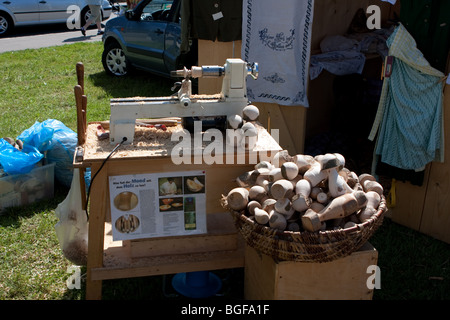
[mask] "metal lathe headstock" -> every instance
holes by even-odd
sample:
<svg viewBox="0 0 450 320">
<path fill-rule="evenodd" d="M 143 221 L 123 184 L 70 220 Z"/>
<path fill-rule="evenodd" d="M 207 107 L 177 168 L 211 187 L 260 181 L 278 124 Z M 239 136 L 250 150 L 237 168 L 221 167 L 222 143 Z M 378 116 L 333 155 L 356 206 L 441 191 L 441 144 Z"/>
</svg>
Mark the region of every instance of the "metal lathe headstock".
<svg viewBox="0 0 450 320">
<path fill-rule="evenodd" d="M 125 145 L 133 142 L 136 119 L 142 119 L 172 117 L 202 117 L 221 116 L 242 115 L 242 111 L 248 104 L 246 85 L 246 77 L 249 75 L 256 79 L 258 75 L 258 63 L 250 64 L 240 59 L 227 59 L 224 66 L 211 66 L 193 67 L 189 70 L 185 68 L 181 70 L 173 71 L 172 76 L 184 78 L 181 83 L 181 87 L 177 94 L 167 97 L 143 98 L 139 97 L 133 98 L 111 99 L 110 105 L 111 109 L 110 120 L 110 140 L 112 144 L 120 142 L 126 137 Z M 191 78 L 209 78 L 223 77 L 221 93 L 212 95 L 193 95 Z"/>
</svg>

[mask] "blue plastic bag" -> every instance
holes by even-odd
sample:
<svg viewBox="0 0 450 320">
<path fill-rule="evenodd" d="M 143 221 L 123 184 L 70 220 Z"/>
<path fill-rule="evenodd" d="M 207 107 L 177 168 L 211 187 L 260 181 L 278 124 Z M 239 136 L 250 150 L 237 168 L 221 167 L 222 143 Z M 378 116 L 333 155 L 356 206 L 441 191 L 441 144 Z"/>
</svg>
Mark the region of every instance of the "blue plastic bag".
<svg viewBox="0 0 450 320">
<path fill-rule="evenodd" d="M 24 145 L 22 151 L 15 148 L 9 143 L 5 139 L 0 139 L 0 163 L 6 173 L 10 175 L 15 174 L 25 174 L 30 172 L 35 166 L 44 156 L 36 147 L 29 145 Z"/>
<path fill-rule="evenodd" d="M 73 158 L 77 143 L 77 134 L 58 120 L 52 119 L 48 119 L 41 123 L 37 122 L 31 127 L 23 132 L 18 138 L 26 145 L 29 144 L 37 148 L 42 152 L 46 152 L 46 156 L 48 163 L 55 163 L 55 178 L 63 185 L 70 187 L 73 175 Z"/>
<path fill-rule="evenodd" d="M 39 150 L 42 153 L 48 150 L 50 147 L 54 131 L 54 129 L 45 125 L 44 122 L 40 124 L 37 120 L 32 126 L 21 133 L 17 139 L 21 140 L 25 146 L 25 144 L 33 146 Z"/>
</svg>

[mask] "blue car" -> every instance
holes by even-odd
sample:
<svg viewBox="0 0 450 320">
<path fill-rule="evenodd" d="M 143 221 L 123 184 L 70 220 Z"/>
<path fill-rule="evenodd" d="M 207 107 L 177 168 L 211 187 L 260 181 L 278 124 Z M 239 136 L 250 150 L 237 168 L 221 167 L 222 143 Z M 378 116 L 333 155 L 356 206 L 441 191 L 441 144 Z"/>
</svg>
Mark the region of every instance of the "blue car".
<svg viewBox="0 0 450 320">
<path fill-rule="evenodd" d="M 102 56 L 102 63 L 105 70 L 109 75 L 120 77 L 126 76 L 134 69 L 140 69 L 161 76 L 170 77 L 170 72 L 186 66 L 188 68 L 194 64 L 197 58 L 197 51 L 193 48 L 186 54 L 182 54 L 180 49 L 181 41 L 180 9 L 182 0 L 163 1 L 157 0 L 143 0 L 132 10 L 126 11 L 124 15 L 111 19 L 106 24 L 103 38 L 104 50 Z"/>
</svg>

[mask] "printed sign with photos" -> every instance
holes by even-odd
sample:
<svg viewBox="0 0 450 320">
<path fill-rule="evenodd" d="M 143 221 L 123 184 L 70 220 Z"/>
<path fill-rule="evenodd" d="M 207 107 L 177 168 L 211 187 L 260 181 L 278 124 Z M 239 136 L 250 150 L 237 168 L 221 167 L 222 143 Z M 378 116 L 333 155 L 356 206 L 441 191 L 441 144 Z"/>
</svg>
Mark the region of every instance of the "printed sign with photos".
<svg viewBox="0 0 450 320">
<path fill-rule="evenodd" d="M 186 172 L 179 172 L 109 176 L 109 184 L 113 240 L 126 240 L 159 237 L 200 234 L 207 233 L 206 220 L 206 176 L 204 171 L 190 171 Z"/>
</svg>

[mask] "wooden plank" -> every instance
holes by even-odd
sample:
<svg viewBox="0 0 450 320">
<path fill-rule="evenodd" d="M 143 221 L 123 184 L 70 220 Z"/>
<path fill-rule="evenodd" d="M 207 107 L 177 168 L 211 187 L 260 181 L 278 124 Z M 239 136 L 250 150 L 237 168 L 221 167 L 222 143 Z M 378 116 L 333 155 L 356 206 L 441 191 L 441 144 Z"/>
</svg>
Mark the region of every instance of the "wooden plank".
<svg viewBox="0 0 450 320">
<path fill-rule="evenodd" d="M 306 123 L 306 117 L 307 109 L 302 106 L 285 106 L 269 103 L 262 103 L 258 102 L 253 104 L 256 105 L 260 111 L 260 121 L 272 135 L 275 138 L 274 134 L 272 130 L 277 128 L 279 135 L 278 133 L 279 144 L 283 149 L 288 150 L 291 155 L 300 154 L 304 152 L 304 139 Z"/>
<path fill-rule="evenodd" d="M 83 167 L 79 168 L 79 178 L 80 184 L 81 200 L 82 208 L 84 209 L 86 206 L 87 196 L 86 191 L 86 187 L 85 178 L 86 168 L 81 168 Z"/>
<path fill-rule="evenodd" d="M 102 282 L 92 279 L 92 269 L 102 267 L 103 263 L 104 234 L 105 222 L 108 199 L 107 169 L 105 166 L 98 174 L 93 182 L 90 198 L 95 200 L 90 201 L 89 219 L 88 252 L 87 268 L 86 289 L 86 299 L 101 299 L 102 291 Z M 100 165 L 94 164 L 91 169 L 92 176 L 94 176 L 99 169 Z"/>
<path fill-rule="evenodd" d="M 444 163 L 434 162 L 431 165 L 430 175 L 420 227 L 420 231 L 437 239 L 450 243 L 450 235 L 449 231 L 450 227 L 450 166 L 450 85 L 446 84 L 445 88 L 444 101 Z"/>
<path fill-rule="evenodd" d="M 198 66 L 213 65 L 218 65 L 223 66 L 228 58 L 241 58 L 241 48 L 242 42 L 241 40 L 229 42 L 212 41 L 198 39 Z M 204 94 L 213 94 L 220 93 L 222 88 L 222 78 L 199 78 L 199 93 Z"/>
<path fill-rule="evenodd" d="M 309 109 L 302 106 L 280 106 L 281 111 L 284 119 L 286 119 L 287 128 L 293 142 L 292 150 L 288 149 L 294 154 L 303 154 L 304 152 L 305 135 L 306 127 L 306 122 L 307 110 Z M 283 143 L 280 136 L 280 143 Z"/>
<path fill-rule="evenodd" d="M 205 271 L 238 268 L 244 267 L 244 246 L 242 241 L 239 241 L 237 250 L 229 251 L 221 251 L 205 253 L 198 253 L 168 256 L 163 256 L 134 259 L 114 256 L 109 257 L 107 251 L 105 254 L 105 266 L 92 269 L 91 276 L 93 280 L 98 281 L 109 279 L 114 279 L 146 276 L 172 274 L 183 272 Z M 109 259 L 112 262 L 108 263 Z"/>
<path fill-rule="evenodd" d="M 422 219 L 423 209 L 424 208 L 429 178 L 431 165 L 427 165 L 425 172 L 423 186 L 418 186 L 414 185 L 409 182 L 396 181 L 395 194 L 395 206 L 388 209 L 387 216 L 389 217 L 395 222 L 418 231 L 419 231 Z"/>
<path fill-rule="evenodd" d="M 87 97 L 86 95 L 82 95 L 82 100 L 81 121 L 82 121 L 81 126 L 81 130 L 83 130 L 79 133 L 77 133 L 82 135 L 83 142 L 84 141 L 86 141 L 87 120 Z"/>
<path fill-rule="evenodd" d="M 82 131 L 86 129 L 83 126 L 83 119 L 85 119 L 85 117 L 83 114 L 83 90 L 81 86 L 77 84 L 74 88 L 74 92 L 76 104 L 77 118 L 77 133 L 78 145 L 80 146 L 84 145 L 85 141 L 85 131 Z"/>
<path fill-rule="evenodd" d="M 253 300 L 371 300 L 374 290 L 367 287 L 367 280 L 370 275 L 367 271 L 368 266 L 377 266 L 378 252 L 368 243 L 359 250 L 346 257 L 325 263 L 309 263 L 285 261 L 277 262 L 267 255 L 260 254 L 250 247 L 246 247 L 245 274 L 245 298 Z"/>
<path fill-rule="evenodd" d="M 320 263 L 316 264 L 283 262 L 279 263 L 278 268 L 276 299 L 287 300 L 364 300 L 371 300 L 374 291 L 367 288 L 367 280 L 369 276 L 367 272 L 368 267 L 372 265 L 376 267 L 378 252 L 371 246 L 368 248 L 364 248 L 344 258 L 327 263 Z"/>
<path fill-rule="evenodd" d="M 203 234 L 187 236 L 175 236 L 159 238 L 154 238 L 134 240 L 130 240 L 130 254 L 132 258 L 141 257 L 159 256 L 170 255 L 175 255 L 192 253 L 237 250 L 238 234 L 231 216 L 227 211 L 221 213 L 211 213 L 207 215 L 207 233 Z"/>
<path fill-rule="evenodd" d="M 161 238 L 149 240 L 135 240 L 131 241 L 131 254 L 132 258 L 159 256 L 176 255 L 191 253 L 206 253 L 210 252 L 235 250 L 237 247 L 237 233 L 229 235 L 203 235 L 179 237 L 167 238 Z"/>
<path fill-rule="evenodd" d="M 275 277 L 277 270 L 276 264 L 273 261 L 269 256 L 261 254 L 253 248 L 246 246 L 245 250 L 244 283 L 244 294 L 246 300 L 273 300 L 276 292 L 276 281 Z"/>
</svg>

